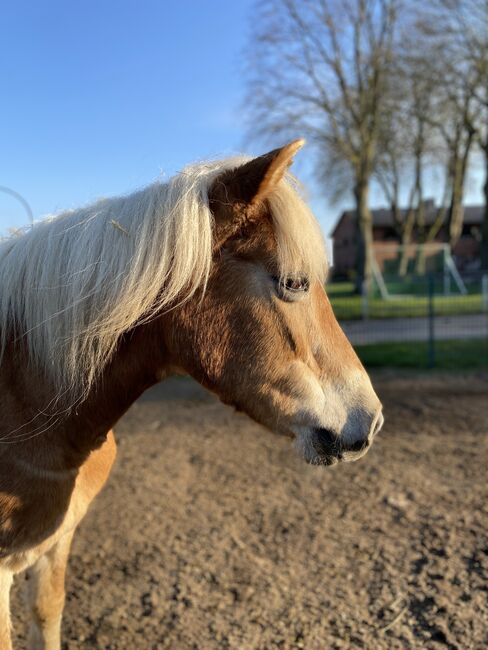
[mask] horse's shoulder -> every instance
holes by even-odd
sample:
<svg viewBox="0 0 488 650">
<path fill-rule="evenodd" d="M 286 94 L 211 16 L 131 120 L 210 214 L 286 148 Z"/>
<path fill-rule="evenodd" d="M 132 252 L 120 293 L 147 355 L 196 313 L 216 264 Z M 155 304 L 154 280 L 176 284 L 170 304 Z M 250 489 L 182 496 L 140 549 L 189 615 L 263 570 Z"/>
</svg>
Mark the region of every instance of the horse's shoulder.
<svg viewBox="0 0 488 650">
<path fill-rule="evenodd" d="M 116 444 L 113 431 L 109 431 L 105 440 L 101 446 L 91 452 L 84 463 L 80 468 L 75 490 L 79 490 L 81 498 L 86 498 L 91 501 L 102 488 L 108 478 L 110 472 L 116 456 Z"/>
</svg>

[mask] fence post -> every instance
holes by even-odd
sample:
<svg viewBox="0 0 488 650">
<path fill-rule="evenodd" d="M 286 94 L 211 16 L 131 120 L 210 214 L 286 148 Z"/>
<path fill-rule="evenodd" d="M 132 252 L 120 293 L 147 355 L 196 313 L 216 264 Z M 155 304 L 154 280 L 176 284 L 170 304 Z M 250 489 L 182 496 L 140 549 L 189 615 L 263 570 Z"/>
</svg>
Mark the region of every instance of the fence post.
<svg viewBox="0 0 488 650">
<path fill-rule="evenodd" d="M 434 283 L 434 276 L 431 274 L 428 275 L 428 367 L 432 369 L 435 365 L 435 333 L 434 320 L 435 316 L 434 307 L 434 292 L 435 288 Z"/>
</svg>

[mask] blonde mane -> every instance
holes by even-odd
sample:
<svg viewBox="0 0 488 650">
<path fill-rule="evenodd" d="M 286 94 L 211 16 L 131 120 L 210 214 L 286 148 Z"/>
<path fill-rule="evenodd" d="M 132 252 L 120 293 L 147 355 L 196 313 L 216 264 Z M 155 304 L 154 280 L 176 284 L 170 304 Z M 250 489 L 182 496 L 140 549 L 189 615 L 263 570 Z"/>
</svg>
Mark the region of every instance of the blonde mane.
<svg viewBox="0 0 488 650">
<path fill-rule="evenodd" d="M 30 360 L 50 377 L 59 392 L 81 400 L 113 354 L 121 336 L 135 325 L 188 298 L 200 287 L 205 286 L 211 269 L 213 216 L 209 208 L 208 191 L 216 177 L 226 170 L 242 164 L 248 158 L 235 158 L 222 161 L 192 164 L 165 184 L 157 182 L 131 195 L 101 200 L 87 207 L 65 212 L 41 222 L 20 236 L 11 238 L 0 244 L 0 356 L 4 353 L 7 341 L 13 334 L 25 342 Z M 325 271 L 325 255 L 319 226 L 289 178 L 281 182 L 269 200 L 274 221 L 280 265 L 283 273 L 303 272 L 322 278 Z"/>
</svg>

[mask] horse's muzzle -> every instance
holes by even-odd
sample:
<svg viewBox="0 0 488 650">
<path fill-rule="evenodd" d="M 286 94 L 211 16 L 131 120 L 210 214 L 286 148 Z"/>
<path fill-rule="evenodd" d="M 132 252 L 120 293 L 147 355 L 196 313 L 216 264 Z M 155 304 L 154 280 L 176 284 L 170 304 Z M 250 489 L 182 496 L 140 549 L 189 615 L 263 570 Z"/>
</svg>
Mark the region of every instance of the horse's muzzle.
<svg viewBox="0 0 488 650">
<path fill-rule="evenodd" d="M 318 464 L 330 465 L 340 461 L 353 461 L 358 459 L 364 455 L 371 445 L 375 436 L 381 429 L 385 419 L 380 411 L 374 419 L 367 435 L 352 442 L 348 442 L 331 430 L 326 428 L 315 428 L 313 431 L 312 445 L 318 457 Z"/>
</svg>

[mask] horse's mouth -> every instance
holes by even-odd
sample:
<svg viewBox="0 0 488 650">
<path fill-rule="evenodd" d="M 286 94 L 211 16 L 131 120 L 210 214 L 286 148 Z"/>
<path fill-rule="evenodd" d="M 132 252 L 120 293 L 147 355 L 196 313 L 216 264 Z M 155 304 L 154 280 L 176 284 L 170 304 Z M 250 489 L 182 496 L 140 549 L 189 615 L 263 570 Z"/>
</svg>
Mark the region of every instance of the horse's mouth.
<svg viewBox="0 0 488 650">
<path fill-rule="evenodd" d="M 318 466 L 331 466 L 339 463 L 342 459 L 336 456 L 318 456 L 310 458 L 305 459 L 308 464 Z"/>
<path fill-rule="evenodd" d="M 340 438 L 325 430 L 316 428 L 306 431 L 301 431 L 296 438 L 296 446 L 306 462 L 312 465 L 331 466 L 341 462 L 352 462 L 360 458 L 365 455 L 371 446 L 371 439 L 361 440 L 346 445 Z"/>
<path fill-rule="evenodd" d="M 361 451 L 353 452 L 350 451 L 340 452 L 336 454 L 318 454 L 310 458 L 304 458 L 310 465 L 330 466 L 344 462 L 353 462 L 363 457 L 368 451 L 371 445 L 367 444 Z"/>
</svg>

